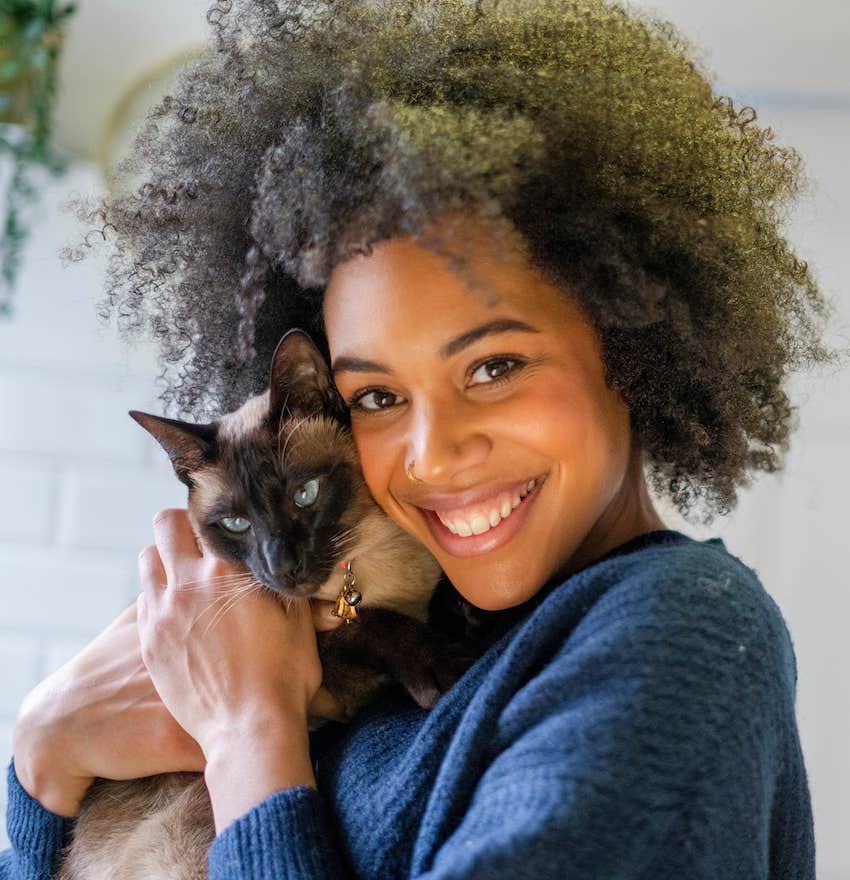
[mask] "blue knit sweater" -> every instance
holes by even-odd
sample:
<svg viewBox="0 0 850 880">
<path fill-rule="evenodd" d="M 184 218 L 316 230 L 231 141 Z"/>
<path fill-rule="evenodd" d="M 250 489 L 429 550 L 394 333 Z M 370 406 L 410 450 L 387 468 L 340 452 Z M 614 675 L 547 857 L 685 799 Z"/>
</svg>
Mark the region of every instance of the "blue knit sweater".
<svg viewBox="0 0 850 880">
<path fill-rule="evenodd" d="M 549 880 L 665 880 L 811 880 L 814 876 L 814 836 L 808 785 L 795 719 L 796 666 L 791 640 L 780 612 L 752 570 L 728 552 L 721 538 L 697 541 L 675 530 L 659 530 L 629 541 L 561 583 L 546 586 L 521 611 L 521 616 L 429 713 L 398 692 L 369 708 L 351 726 L 329 725 L 310 737 L 318 791 L 302 786 L 275 793 L 227 827 L 213 842 L 209 856 L 210 880 L 404 878 L 427 880 Z M 0 879 L 47 880 L 73 824 L 43 809 L 20 785 L 9 767 L 8 830 L 13 849 L 0 854 Z"/>
</svg>

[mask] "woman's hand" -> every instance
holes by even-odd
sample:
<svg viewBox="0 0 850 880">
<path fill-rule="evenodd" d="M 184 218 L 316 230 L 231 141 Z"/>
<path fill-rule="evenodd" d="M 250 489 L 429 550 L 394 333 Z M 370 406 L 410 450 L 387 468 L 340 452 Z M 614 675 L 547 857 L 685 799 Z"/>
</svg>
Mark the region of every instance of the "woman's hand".
<svg viewBox="0 0 850 880">
<path fill-rule="evenodd" d="M 81 799 L 95 777 L 130 779 L 173 770 L 204 770 L 204 756 L 197 744 L 176 722 L 158 697 L 141 657 L 135 602 L 75 657 L 42 682 L 24 699 L 15 725 L 13 746 L 16 775 L 26 791 L 50 811 L 67 816 L 77 815 Z"/>
<path fill-rule="evenodd" d="M 79 811 L 79 804 L 94 778 L 131 779 L 172 771 L 204 771 L 207 762 L 200 746 L 177 722 L 160 698 L 142 659 L 135 601 L 80 653 L 34 688 L 23 702 L 14 727 L 13 748 L 16 775 L 26 791 L 48 809 L 60 815 L 75 816 Z M 334 603 L 316 601 L 313 605 L 313 626 L 319 630 L 334 629 L 341 621 L 329 614 Z M 334 718 L 338 710 L 334 700 L 324 688 L 318 690 L 310 707 L 310 715 Z M 151 555 L 148 547 L 139 561 Z"/>
<path fill-rule="evenodd" d="M 199 743 L 207 759 L 207 781 L 218 828 L 272 792 L 299 784 L 315 786 L 307 739 L 308 714 L 335 715 L 331 695 L 320 690 L 322 674 L 316 643 L 315 628 L 330 629 L 341 621 L 329 617 L 325 603 L 317 603 L 313 613 L 307 600 L 284 601 L 253 585 L 249 572 L 200 549 L 185 509 L 161 510 L 154 520 L 155 546 L 149 547 L 138 557 L 143 591 L 138 600 L 138 624 L 143 658 L 162 701 L 185 730 Z"/>
<path fill-rule="evenodd" d="M 250 583 L 253 579 L 243 567 L 226 562 L 199 547 L 185 509 L 162 510 L 154 519 L 155 544 L 140 553 L 139 564 L 143 591 L 138 600 L 138 623 L 144 660 L 162 700 L 182 726 L 199 743 L 208 755 L 217 738 L 249 725 L 272 723 L 281 716 L 306 719 L 321 686 L 322 674 L 316 645 L 315 628 L 330 629 L 342 621 L 326 614 L 331 603 L 316 603 L 313 609 L 307 600 L 292 600 L 286 609 L 284 601 Z M 321 695 L 320 704 L 330 695 Z"/>
</svg>

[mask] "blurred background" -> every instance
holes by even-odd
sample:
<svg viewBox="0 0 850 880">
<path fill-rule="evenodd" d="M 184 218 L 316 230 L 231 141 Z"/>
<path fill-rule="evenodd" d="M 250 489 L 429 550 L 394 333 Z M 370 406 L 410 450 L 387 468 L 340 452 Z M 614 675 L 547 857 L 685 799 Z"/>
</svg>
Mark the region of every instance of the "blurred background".
<svg viewBox="0 0 850 880">
<path fill-rule="evenodd" d="M 152 540 L 151 518 L 163 506 L 185 506 L 185 495 L 160 448 L 126 415 L 129 408 L 159 412 L 156 357 L 151 346 L 129 347 L 96 320 L 95 302 L 101 297 L 103 267 L 95 258 L 63 269 L 57 251 L 80 236 L 79 226 L 61 207 L 71 193 L 97 193 L 103 186 L 103 166 L 120 155 L 145 109 L 167 90 L 177 65 L 207 40 L 206 0 L 80 0 L 63 29 L 51 139 L 67 163 L 64 176 L 35 173 L 40 198 L 21 215 L 31 234 L 20 244 L 20 262 L 10 314 L 0 318 L 0 734 L 2 766 L 11 754 L 11 730 L 20 700 L 37 681 L 66 661 L 137 595 L 136 554 Z M 691 527 L 661 503 L 666 524 L 697 537 L 722 536 L 729 550 L 753 568 L 781 609 L 794 643 L 799 668 L 797 713 L 814 806 L 819 880 L 850 880 L 850 850 L 845 843 L 850 820 L 850 595 L 846 570 L 850 520 L 844 511 L 850 488 L 850 375 L 846 372 L 795 377 L 791 387 L 801 420 L 784 474 L 760 477 L 732 516 L 705 529 Z M 716 72 L 718 92 L 758 108 L 760 123 L 774 128 L 777 142 L 797 147 L 816 186 L 788 220 L 787 233 L 837 308 L 828 342 L 850 345 L 850 4 L 845 0 L 713 0 L 663 0 L 632 4 L 667 16 L 702 49 L 706 64 Z M 0 193 L 6 192 L 16 172 L 10 152 L 0 152 Z M 0 77 L 5 59 L 0 41 Z"/>
</svg>

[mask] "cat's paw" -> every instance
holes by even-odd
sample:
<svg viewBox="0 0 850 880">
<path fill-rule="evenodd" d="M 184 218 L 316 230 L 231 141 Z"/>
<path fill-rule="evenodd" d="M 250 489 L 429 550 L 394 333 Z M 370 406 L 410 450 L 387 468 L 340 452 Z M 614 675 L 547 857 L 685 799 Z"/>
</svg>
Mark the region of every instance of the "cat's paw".
<svg viewBox="0 0 850 880">
<path fill-rule="evenodd" d="M 435 651 L 418 669 L 416 674 L 407 676 L 403 683 L 407 691 L 417 704 L 423 708 L 430 709 L 436 704 L 437 700 L 457 682 L 478 658 L 469 652 L 468 646 L 461 644 L 442 646 L 440 651 Z"/>
</svg>

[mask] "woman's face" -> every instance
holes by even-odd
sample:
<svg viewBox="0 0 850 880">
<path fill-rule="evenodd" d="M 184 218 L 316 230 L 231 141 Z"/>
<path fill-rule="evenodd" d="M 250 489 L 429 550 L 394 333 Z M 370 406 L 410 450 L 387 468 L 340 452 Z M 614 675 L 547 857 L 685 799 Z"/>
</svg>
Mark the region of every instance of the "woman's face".
<svg viewBox="0 0 850 880">
<path fill-rule="evenodd" d="M 551 577 L 577 570 L 633 536 L 663 526 L 648 498 L 638 450 L 632 450 L 629 413 L 620 396 L 606 386 L 597 335 L 572 302 L 525 263 L 497 261 L 478 246 L 473 264 L 486 289 L 472 289 L 436 255 L 408 237 L 380 241 L 369 256 L 357 256 L 335 267 L 325 294 L 325 322 L 337 388 L 351 407 L 353 433 L 369 490 L 386 513 L 429 548 L 459 592 L 480 609 L 504 609 L 528 600 Z"/>
</svg>

